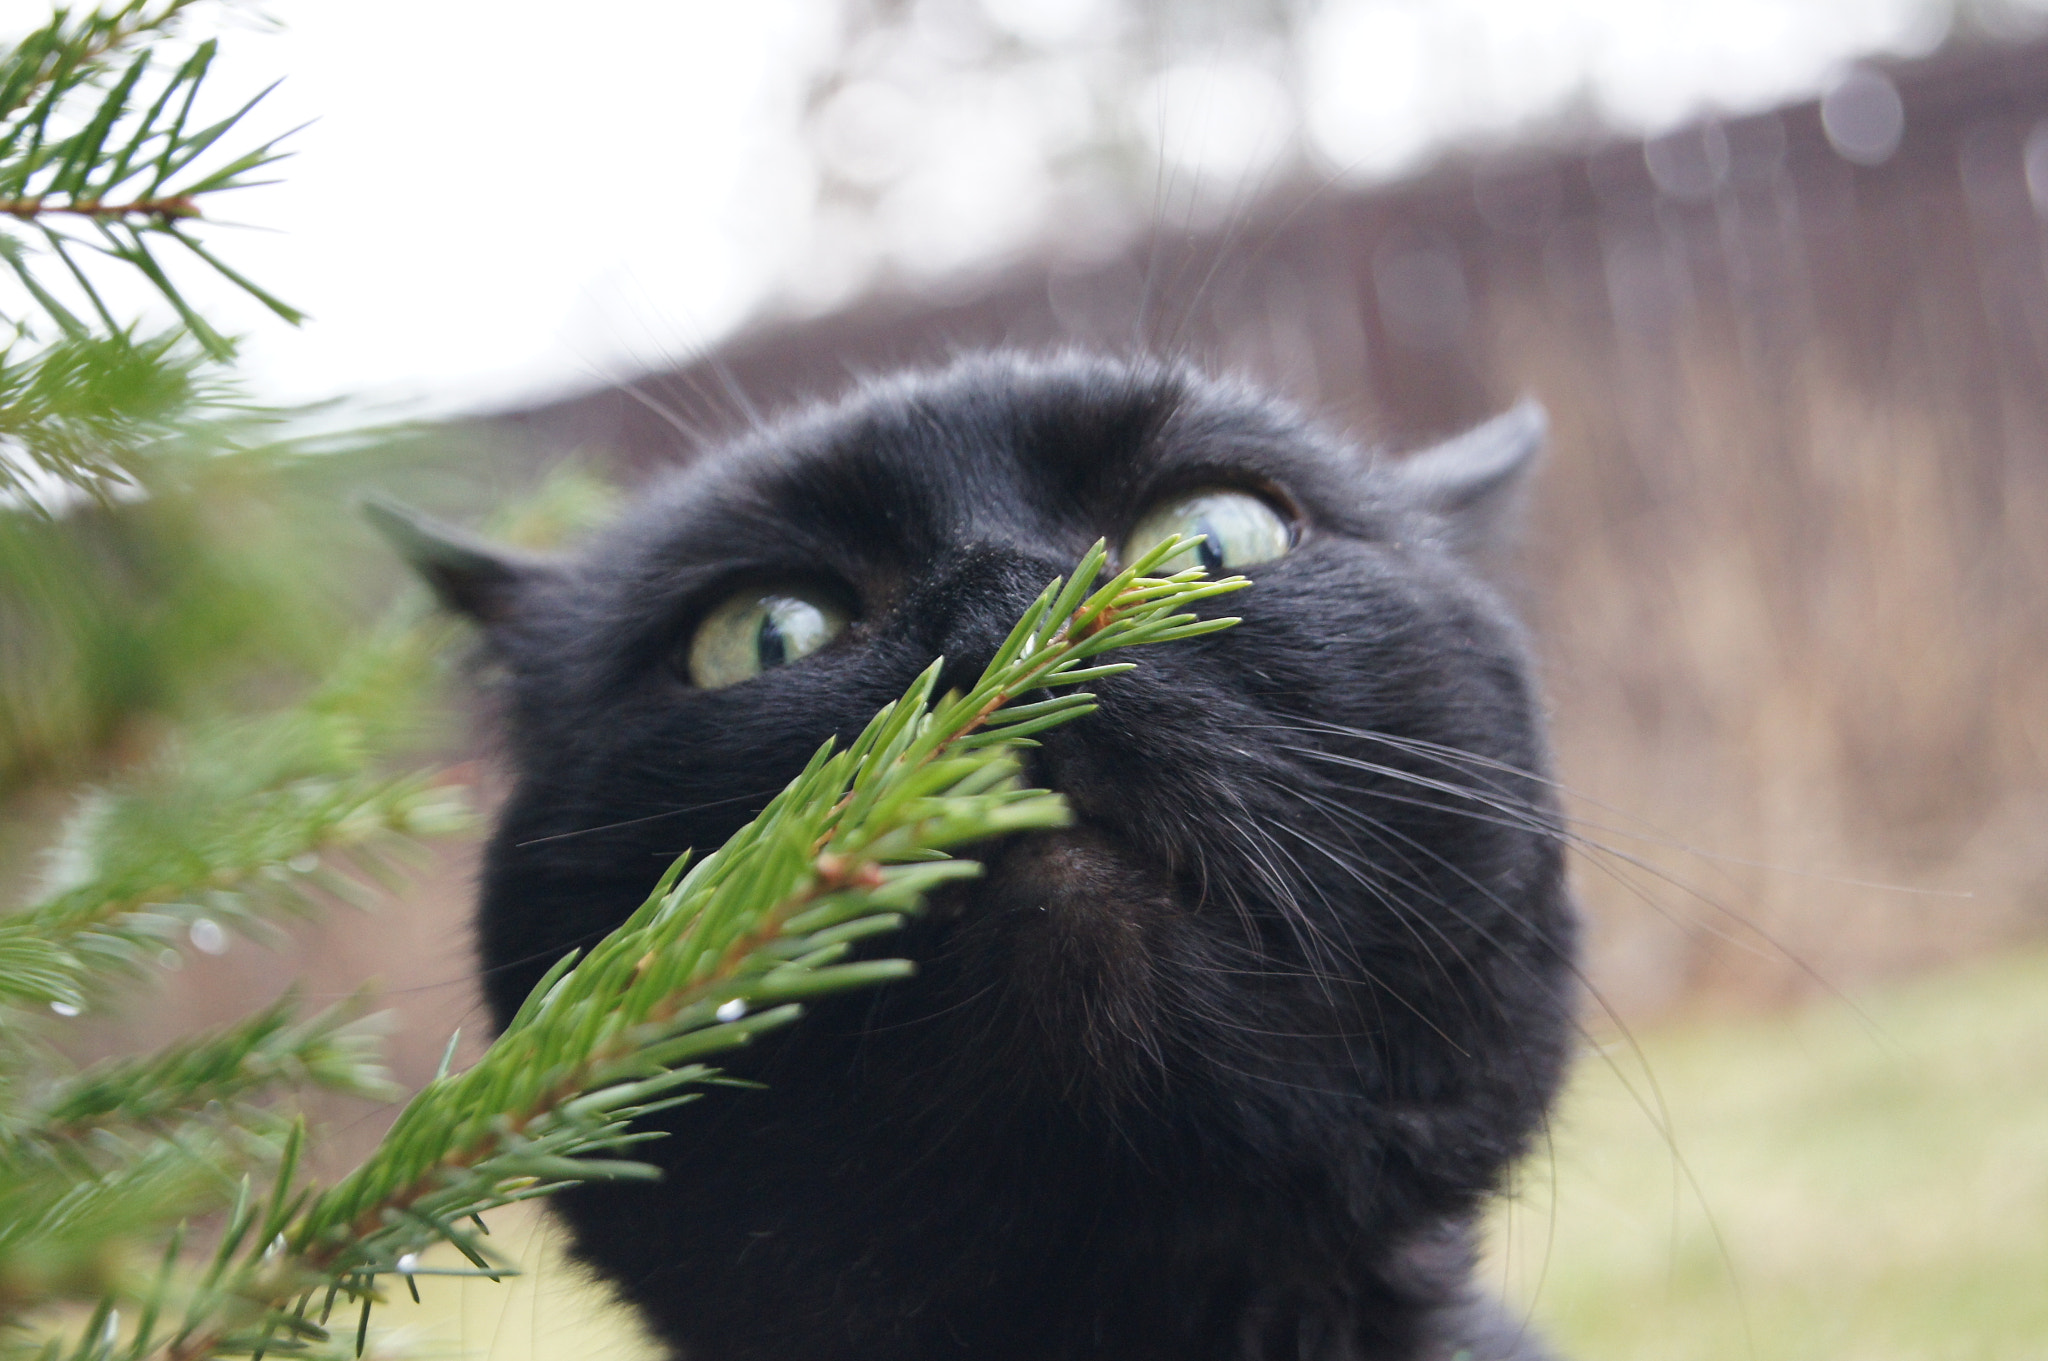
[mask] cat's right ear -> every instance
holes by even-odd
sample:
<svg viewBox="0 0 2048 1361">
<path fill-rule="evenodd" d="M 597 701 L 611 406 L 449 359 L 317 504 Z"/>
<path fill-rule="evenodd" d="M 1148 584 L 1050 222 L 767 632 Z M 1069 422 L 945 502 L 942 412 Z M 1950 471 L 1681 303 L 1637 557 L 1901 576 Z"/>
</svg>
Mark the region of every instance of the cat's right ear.
<svg viewBox="0 0 2048 1361">
<path fill-rule="evenodd" d="M 544 561 L 485 541 L 400 504 L 378 497 L 369 497 L 361 506 L 366 517 L 423 579 L 444 607 L 465 615 L 488 628 L 509 620 L 525 587 L 549 571 Z"/>
<path fill-rule="evenodd" d="M 1390 471 L 1407 503 L 1442 517 L 1454 546 L 1467 554 L 1482 555 L 1508 538 L 1528 476 L 1542 450 L 1548 433 L 1548 417 L 1541 403 L 1526 397 L 1509 410 L 1464 433 L 1395 462 Z"/>
</svg>

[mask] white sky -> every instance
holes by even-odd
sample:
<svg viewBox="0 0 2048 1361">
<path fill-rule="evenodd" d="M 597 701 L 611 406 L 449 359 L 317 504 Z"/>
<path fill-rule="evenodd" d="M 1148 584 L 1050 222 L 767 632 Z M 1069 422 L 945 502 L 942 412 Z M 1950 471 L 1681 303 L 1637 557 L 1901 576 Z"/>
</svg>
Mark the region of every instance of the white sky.
<svg viewBox="0 0 2048 1361">
<path fill-rule="evenodd" d="M 561 389 L 612 373 L 622 358 L 680 354 L 731 327 L 763 296 L 809 220 L 806 194 L 775 191 L 774 161 L 801 161 L 791 138 L 798 74 L 814 64 L 824 35 L 803 4 L 689 0 L 598 0 L 582 5 L 456 0 L 278 0 L 266 8 L 289 26 L 281 35 L 242 33 L 224 55 L 237 79 L 287 78 L 267 102 L 266 127 L 318 120 L 294 137 L 283 185 L 250 192 L 234 210 L 278 235 L 238 234 L 219 243 L 241 269 L 316 318 L 296 331 L 245 307 L 250 377 L 283 397 L 417 396 L 436 408 L 508 401 L 535 387 Z"/>
<path fill-rule="evenodd" d="M 230 32 L 217 78 L 224 93 L 286 78 L 261 115 L 266 130 L 318 119 L 295 138 L 284 185 L 246 193 L 232 211 L 268 232 L 214 233 L 215 249 L 315 318 L 295 331 L 221 288 L 197 287 L 227 328 L 247 334 L 246 373 L 264 396 L 298 400 L 345 394 L 437 410 L 500 405 L 687 357 L 776 293 L 843 294 L 879 265 L 938 273 L 1062 229 L 1056 158 L 1075 138 L 1109 18 L 1099 0 L 981 0 L 986 24 L 1048 45 L 1048 60 L 1001 83 L 976 75 L 967 47 L 934 45 L 910 90 L 869 89 L 848 99 L 843 165 L 885 168 L 899 178 L 869 222 L 816 215 L 816 172 L 796 130 L 804 82 L 834 50 L 833 6 L 818 0 L 327 0 L 269 0 L 284 33 Z M 1298 136 L 1337 178 L 1365 182 L 1409 171 L 1445 141 L 1495 140 L 1583 95 L 1621 127 L 1655 131 L 1705 109 L 1743 112 L 1821 89 L 1856 55 L 1927 50 L 1942 34 L 1923 0 L 1330 0 L 1313 23 L 1299 77 L 1305 128 L 1271 54 L 1194 54 L 1131 97 L 1131 118 L 1170 163 L 1243 193 Z M 20 32 L 46 11 L 32 0 L 0 0 L 0 33 Z"/>
</svg>

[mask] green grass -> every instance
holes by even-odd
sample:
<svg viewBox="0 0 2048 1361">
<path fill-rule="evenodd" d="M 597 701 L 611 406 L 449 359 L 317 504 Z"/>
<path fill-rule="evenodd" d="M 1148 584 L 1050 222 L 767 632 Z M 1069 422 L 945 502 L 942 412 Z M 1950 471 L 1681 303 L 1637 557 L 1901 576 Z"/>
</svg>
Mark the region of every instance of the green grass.
<svg viewBox="0 0 2048 1361">
<path fill-rule="evenodd" d="M 2048 1356 L 2048 954 L 2030 951 L 1852 1000 L 1820 1002 L 1781 1016 L 1686 1023 L 1640 1035 L 1640 1056 L 1617 1044 L 1586 1060 L 1554 1126 L 1551 1152 L 1524 1169 L 1520 1194 L 1502 1217 L 1492 1272 L 1565 1355 L 1585 1360 L 1684 1361 L 1709 1358 L 1987 1361 Z M 1660 1094 L 1668 1114 L 1668 1135 L 1652 1115 Z"/>
<path fill-rule="evenodd" d="M 1765 1017 L 1693 1021 L 1639 1032 L 1640 1054 L 1619 1043 L 1588 1057 L 1554 1125 L 1551 1148 L 1525 1167 L 1518 1195 L 1500 1217 L 1488 1272 L 1569 1361 L 1793 1361 L 1999 1361 L 2048 1357 L 2048 951 L 2017 954 L 1858 998 Z M 464 1356 L 499 1361 L 631 1361 L 654 1353 L 559 1253 L 559 1234 L 510 1218 L 495 1227 L 530 1272 L 513 1285 L 423 1277 L 424 1307 L 394 1306 L 381 1319 L 406 1331 L 394 1340 L 414 1356 Z"/>
</svg>

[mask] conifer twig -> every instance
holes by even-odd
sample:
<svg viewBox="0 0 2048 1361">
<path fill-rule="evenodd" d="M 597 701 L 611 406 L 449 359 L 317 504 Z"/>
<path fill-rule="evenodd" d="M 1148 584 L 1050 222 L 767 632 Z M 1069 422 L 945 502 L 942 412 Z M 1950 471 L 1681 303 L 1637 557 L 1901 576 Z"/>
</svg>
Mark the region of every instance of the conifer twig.
<svg viewBox="0 0 2048 1361">
<path fill-rule="evenodd" d="M 96 9 L 75 17 L 67 11 L 52 16 L 52 22 L 21 40 L 0 66 L 0 117 L 10 116 L 37 92 L 62 79 L 82 77 L 99 68 L 107 56 L 127 48 L 146 35 L 163 33 L 199 0 L 128 0 L 112 9 Z"/>
<path fill-rule="evenodd" d="M 150 764 L 88 796 L 53 856 L 42 900 L 0 915 L 0 1359 L 44 1355 L 55 1343 L 33 1331 L 53 1305 L 99 1301 L 113 1318 L 138 1297 L 132 1255 L 139 1246 L 154 1252 L 178 1222 L 227 1208 L 244 1172 L 266 1179 L 293 1145 L 291 1121 L 265 1103 L 283 1092 L 317 1088 L 373 1099 L 390 1093 L 371 1022 L 359 1019 L 361 998 L 302 1020 L 292 993 L 257 1014 L 145 1055 L 111 1059 L 75 1072 L 45 1037 L 54 1025 L 104 1001 L 119 983 L 180 962 L 181 949 L 220 950 L 230 927 L 251 931 L 309 895 L 363 890 L 333 870 L 338 855 L 373 873 L 394 842 L 464 826 L 455 791 L 414 773 L 386 774 L 374 769 L 400 736 L 413 732 L 444 629 L 392 626 L 350 651 L 325 684 L 293 709 L 258 721 L 202 726 L 167 744 Z M 76 1361 L 109 1361 L 101 1339 L 80 1338 Z M 181 1288 L 175 1271 L 142 1294 L 145 1302 Z"/>
<path fill-rule="evenodd" d="M 154 369 L 171 378 L 194 367 L 175 351 L 184 340 L 215 365 L 231 359 L 234 344 L 191 304 L 180 278 L 187 267 L 218 276 L 291 325 L 305 316 L 222 259 L 206 240 L 206 204 L 217 195 L 270 182 L 260 175 L 285 157 L 280 137 L 237 147 L 246 117 L 268 91 L 220 115 L 205 111 L 201 96 L 219 50 L 215 39 L 185 44 L 177 31 L 197 0 L 107 0 L 82 12 L 59 7 L 41 27 L 0 50 L 0 278 L 13 286 L 0 291 L 0 394 L 40 389 L 57 399 L 54 408 L 10 402 L 0 412 L 0 514 L 40 508 L 65 491 L 104 502 L 135 483 L 139 437 L 164 433 L 165 421 L 145 419 L 142 428 L 121 428 L 124 408 L 194 429 L 224 414 L 220 393 L 198 385 L 131 380 Z M 106 290 L 105 260 L 134 271 L 177 317 L 167 337 L 137 339 L 138 319 L 118 314 L 122 300 Z M 182 49 L 164 60 L 167 39 Z"/>
<path fill-rule="evenodd" d="M 283 158 L 276 138 L 224 159 L 218 152 L 263 94 L 221 117 L 196 127 L 191 120 L 219 47 L 215 39 L 200 41 L 176 67 L 158 75 L 148 40 L 162 40 L 193 0 L 133 0 L 76 17 L 64 10 L 0 55 L 0 215 L 34 229 L 31 241 L 9 238 L 0 256 L 40 312 L 70 339 L 91 335 L 94 329 L 40 280 L 32 259 L 36 249 L 56 259 L 109 336 L 126 333 L 74 256 L 80 250 L 127 262 L 145 276 L 181 318 L 190 334 L 216 359 L 228 358 L 232 346 L 193 309 L 150 249 L 152 235 L 176 244 L 290 323 L 303 315 L 218 260 L 184 230 L 202 216 L 201 199 L 259 183 L 252 176 Z M 80 217 L 93 228 L 90 237 L 69 237 L 52 220 Z M 27 319 L 10 310 L 6 317 L 20 327 Z"/>
</svg>

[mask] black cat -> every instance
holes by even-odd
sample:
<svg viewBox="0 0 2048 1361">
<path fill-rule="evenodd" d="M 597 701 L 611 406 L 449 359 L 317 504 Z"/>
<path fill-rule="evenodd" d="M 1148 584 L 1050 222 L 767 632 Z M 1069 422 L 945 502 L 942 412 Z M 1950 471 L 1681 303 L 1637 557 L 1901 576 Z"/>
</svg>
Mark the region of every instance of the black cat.
<svg viewBox="0 0 2048 1361">
<path fill-rule="evenodd" d="M 755 812 L 827 735 L 851 736 L 938 654 L 965 685 L 1038 590 L 1102 535 L 1129 555 L 1174 530 L 1206 533 L 1205 564 L 1250 575 L 1232 631 L 1128 654 L 1141 669 L 1098 685 L 1100 712 L 1046 735 L 1028 774 L 1070 799 L 1075 826 L 984 848 L 987 875 L 876 948 L 920 962 L 915 979 L 823 1004 L 728 1065 L 764 1090 L 723 1092 L 672 1113 L 646 1154 L 668 1170 L 661 1184 L 593 1185 L 559 1197 L 579 1251 L 689 1361 L 924 1361 L 928 1358 L 1308 1361 L 1537 1355 L 1514 1321 L 1468 1294 L 1474 1220 L 1541 1123 L 1570 1047 L 1573 936 L 1538 706 L 1517 626 L 1468 566 L 1541 440 L 1533 406 L 1411 460 L 1375 462 L 1250 392 L 1155 364 L 991 356 L 881 382 L 757 432 L 639 496 L 639 507 L 577 558 L 541 563 L 414 531 L 410 551 L 446 601 L 480 619 L 509 674 L 509 751 L 517 780 L 488 853 L 480 926 L 487 996 L 501 1023 L 557 955 L 623 919 L 683 847 L 712 848 Z"/>
</svg>

